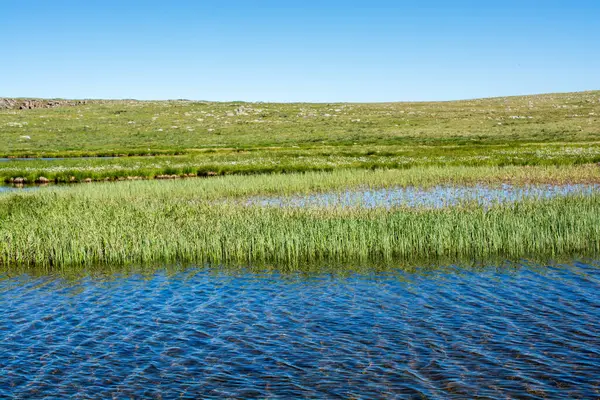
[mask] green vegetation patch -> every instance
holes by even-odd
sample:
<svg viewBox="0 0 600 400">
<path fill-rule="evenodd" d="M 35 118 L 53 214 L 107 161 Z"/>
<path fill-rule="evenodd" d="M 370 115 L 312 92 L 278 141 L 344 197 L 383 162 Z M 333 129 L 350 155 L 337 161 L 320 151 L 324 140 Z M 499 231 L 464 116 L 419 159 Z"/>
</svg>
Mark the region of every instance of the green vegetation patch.
<svg viewBox="0 0 600 400">
<path fill-rule="evenodd" d="M 225 103 L 182 101 L 91 101 L 76 106 L 22 110 L 0 110 L 0 156 L 35 155 L 135 155 L 182 152 L 194 149 L 339 146 L 364 145 L 462 145 L 546 142 L 583 142 L 600 140 L 600 92 L 590 92 L 497 98 L 450 102 L 398 103 L 359 104 L 355 103 L 323 104 L 295 103 Z"/>
<path fill-rule="evenodd" d="M 457 167 L 383 171 L 353 171 L 245 177 L 225 177 L 212 179 L 160 182 L 150 181 L 97 184 L 40 190 L 36 192 L 0 195 L 0 262 L 4 265 L 35 265 L 56 268 L 70 266 L 172 263 L 181 262 L 248 265 L 270 263 L 292 269 L 319 262 L 334 264 L 436 258 L 484 259 L 490 257 L 558 256 L 568 254 L 596 254 L 600 248 L 600 226 L 597 222 L 600 211 L 600 195 L 570 196 L 548 200 L 528 200 L 485 208 L 471 204 L 435 209 L 397 207 L 390 209 L 337 208 L 333 207 L 285 208 L 246 205 L 231 200 L 258 194 L 294 194 L 362 186 L 379 187 L 410 185 L 430 186 L 444 182 L 458 185 L 479 182 L 550 182 L 598 179 L 598 170 L 591 167 L 556 168 L 548 167 L 473 168 Z"/>
<path fill-rule="evenodd" d="M 355 168 L 373 169 L 439 165 L 501 166 L 512 165 L 571 165 L 600 162 L 600 92 L 589 92 L 513 97 L 447 102 L 354 104 L 348 103 L 330 104 L 225 103 L 182 101 L 89 101 L 62 107 L 16 110 L 8 109 L 0 110 L 0 157 L 56 157 L 68 159 L 51 160 L 0 161 L 0 180 L 7 182 L 76 182 L 84 180 L 150 179 L 166 175 L 189 176 L 315 171 Z"/>
</svg>

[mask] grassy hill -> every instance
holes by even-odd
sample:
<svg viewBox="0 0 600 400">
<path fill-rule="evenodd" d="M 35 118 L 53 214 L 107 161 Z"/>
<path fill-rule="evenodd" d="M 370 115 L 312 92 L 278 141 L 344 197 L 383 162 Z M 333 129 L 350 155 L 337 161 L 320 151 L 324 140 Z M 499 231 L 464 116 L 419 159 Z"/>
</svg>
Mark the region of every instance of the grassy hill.
<svg viewBox="0 0 600 400">
<path fill-rule="evenodd" d="M 162 174 L 191 174 L 287 171 L 357 167 L 361 168 L 400 167 L 425 164 L 498 165 L 547 164 L 580 164 L 600 161 L 600 91 L 553 94 L 444 102 L 394 103 L 340 103 L 322 104 L 171 101 L 98 100 L 76 101 L 30 101 L 31 108 L 18 109 L 26 100 L 13 101 L 10 108 L 0 109 L 0 157 L 147 156 L 97 160 L 83 159 L 60 162 L 61 174 L 55 172 L 58 163 L 17 161 L 0 164 L 0 177 L 6 178 L 25 175 L 32 179 L 43 174 L 63 179 L 69 173 L 77 179 L 135 175 L 150 177 Z"/>
</svg>

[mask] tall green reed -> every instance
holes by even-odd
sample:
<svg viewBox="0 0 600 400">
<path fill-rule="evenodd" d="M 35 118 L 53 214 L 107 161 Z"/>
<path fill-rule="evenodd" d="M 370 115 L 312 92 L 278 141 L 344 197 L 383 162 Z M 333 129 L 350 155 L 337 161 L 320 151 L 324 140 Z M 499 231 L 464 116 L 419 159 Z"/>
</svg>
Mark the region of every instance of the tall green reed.
<svg viewBox="0 0 600 400">
<path fill-rule="evenodd" d="M 260 263 L 273 263 L 289 269 L 300 268 L 305 264 L 379 261 L 392 263 L 396 260 L 454 258 L 480 260 L 490 257 L 558 256 L 568 254 L 596 254 L 600 249 L 600 195 L 564 197 L 547 200 L 525 199 L 513 204 L 497 205 L 487 209 L 468 203 L 440 209 L 410 208 L 375 209 L 322 207 L 292 208 L 263 207 L 230 200 L 256 194 L 289 194 L 325 190 L 335 190 L 364 185 L 380 186 L 405 185 L 463 184 L 483 179 L 502 180 L 503 174 L 518 182 L 532 177 L 560 179 L 561 171 L 549 169 L 515 170 L 497 169 L 480 170 L 461 167 L 453 169 L 429 169 L 401 171 L 363 171 L 275 176 L 217 178 L 209 180 L 166 182 L 136 182 L 97 184 L 0 196 L 0 264 L 5 265 L 36 265 L 49 267 L 106 264 L 145 264 L 182 262 L 250 265 Z"/>
</svg>

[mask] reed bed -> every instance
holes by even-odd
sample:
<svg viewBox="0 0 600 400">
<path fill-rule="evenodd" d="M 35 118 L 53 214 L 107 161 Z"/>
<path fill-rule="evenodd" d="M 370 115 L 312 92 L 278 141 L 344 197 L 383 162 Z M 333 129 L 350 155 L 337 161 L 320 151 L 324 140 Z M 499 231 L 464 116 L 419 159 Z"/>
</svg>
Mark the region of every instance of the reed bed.
<svg viewBox="0 0 600 400">
<path fill-rule="evenodd" d="M 470 184 L 476 182 L 499 182 L 526 183 L 533 180 L 558 182 L 564 180 L 570 182 L 574 177 L 597 178 L 598 172 L 592 168 L 575 167 L 571 169 L 543 168 L 478 168 L 456 167 L 381 171 L 352 171 L 244 177 L 223 177 L 211 179 L 164 182 L 148 181 L 95 184 L 42 190 L 28 193 L 4 194 L 0 196 L 0 263 L 5 266 L 44 266 L 51 269 L 72 266 L 174 263 L 178 262 L 249 265 L 272 263 L 288 269 L 301 269 L 303 265 L 318 263 L 365 263 L 374 262 L 393 263 L 399 260 L 453 258 L 480 260 L 488 258 L 516 258 L 532 256 L 555 257 L 568 254 L 596 255 L 600 249 L 600 195 L 570 196 L 548 200 L 524 199 L 515 203 L 483 208 L 470 202 L 442 209 L 408 208 L 376 209 L 327 207 L 289 208 L 250 206 L 227 200 L 258 194 L 286 195 L 361 186 L 385 187 L 403 185 Z"/>
</svg>

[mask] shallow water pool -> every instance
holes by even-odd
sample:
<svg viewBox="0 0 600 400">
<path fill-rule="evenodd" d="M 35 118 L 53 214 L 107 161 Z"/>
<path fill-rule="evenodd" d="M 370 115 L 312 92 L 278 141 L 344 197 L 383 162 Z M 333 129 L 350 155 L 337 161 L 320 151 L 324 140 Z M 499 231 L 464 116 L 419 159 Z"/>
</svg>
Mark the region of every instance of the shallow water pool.
<svg viewBox="0 0 600 400">
<path fill-rule="evenodd" d="M 1 185 L 0 183 L 0 194 L 5 193 L 19 191 L 25 191 L 36 190 L 40 188 L 42 187 L 40 186 L 34 186 L 36 185 L 29 186 L 25 186 L 21 187 L 17 186 Z"/>
<path fill-rule="evenodd" d="M 573 194 L 580 194 L 584 195 L 600 193 L 600 184 L 577 184 L 557 185 L 543 184 L 519 186 L 504 184 L 496 186 L 477 185 L 473 186 L 437 186 L 429 188 L 409 187 L 397 187 L 378 189 L 360 189 L 304 195 L 283 197 L 252 197 L 244 202 L 249 205 L 257 204 L 264 206 L 293 207 L 307 207 L 311 206 L 326 207 L 364 207 L 368 208 L 405 206 L 410 207 L 426 207 L 437 208 L 456 205 L 462 202 L 471 201 L 484 206 L 500 203 L 512 202 L 525 199 L 551 198 Z"/>
<path fill-rule="evenodd" d="M 468 398 L 597 398 L 600 392 L 600 264 L 575 262 L 560 266 L 533 266 L 518 264 L 503 268 L 463 269 L 454 267 L 417 272 L 392 271 L 344 276 L 327 274 L 305 275 L 262 274 L 249 272 L 227 273 L 216 270 L 192 268 L 174 275 L 159 271 L 151 275 L 91 277 L 71 281 L 51 276 L 5 275 L 0 284 L 0 397 L 115 397 L 266 398 Z"/>
</svg>

